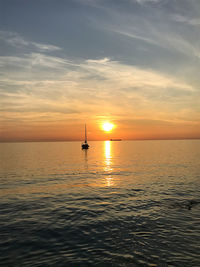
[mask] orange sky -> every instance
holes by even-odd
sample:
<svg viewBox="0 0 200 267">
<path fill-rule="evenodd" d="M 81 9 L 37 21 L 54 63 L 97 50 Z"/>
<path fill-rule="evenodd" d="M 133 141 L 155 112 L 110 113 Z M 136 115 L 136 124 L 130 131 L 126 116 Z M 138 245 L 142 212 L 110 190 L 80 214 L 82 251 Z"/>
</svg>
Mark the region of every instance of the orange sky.
<svg viewBox="0 0 200 267">
<path fill-rule="evenodd" d="M 199 104 L 198 89 L 183 80 L 165 74 L 150 70 L 144 70 L 117 62 L 105 58 L 101 60 L 91 60 L 80 64 L 77 69 L 67 73 L 53 81 L 43 81 L 39 82 L 31 81 L 17 81 L 19 86 L 30 88 L 30 92 L 23 89 L 16 92 L 7 92 L 1 100 L 2 104 L 0 122 L 0 141 L 32 141 L 83 140 L 84 136 L 84 124 L 87 123 L 88 127 L 88 140 L 106 140 L 112 138 L 120 138 L 124 140 L 135 139 L 171 139 L 200 138 Z M 107 121 L 112 123 L 116 126 L 109 134 L 103 131 L 101 125 Z M 102 79 L 88 78 L 88 70 L 93 77 L 100 75 Z"/>
<path fill-rule="evenodd" d="M 115 128 L 109 132 L 105 132 L 102 128 L 102 123 L 105 121 L 88 121 L 87 126 L 88 140 L 108 140 L 112 138 L 119 138 L 125 140 L 160 139 L 188 139 L 199 138 L 200 133 L 198 125 L 192 124 L 187 124 L 179 123 L 178 125 L 175 123 L 171 123 L 161 124 L 153 122 L 149 122 L 138 120 L 131 124 L 123 124 L 123 122 L 109 120 L 115 124 Z M 2 130 L 0 140 L 4 142 L 15 141 L 62 141 L 69 140 L 73 141 L 80 140 L 84 140 L 84 122 L 80 123 L 72 123 L 68 124 L 64 122 L 56 123 L 47 123 L 33 123 L 35 124 L 28 123 L 11 125 L 7 125 L 6 128 Z"/>
<path fill-rule="evenodd" d="M 161 6 L 158 1 L 111 1 L 60 1 L 51 1 L 51 5 L 46 5 L 44 1 L 24 1 L 22 6 L 5 2 L 0 19 L 0 142 L 13 141 L 84 140 L 84 123 L 88 124 L 88 140 L 106 140 L 111 138 L 132 139 L 171 139 L 200 138 L 200 48 L 199 19 L 200 15 L 199 2 L 187 0 L 187 10 L 181 1 L 163 1 Z M 101 124 L 106 121 L 111 122 L 117 126 L 108 134 L 101 129 Z"/>
</svg>

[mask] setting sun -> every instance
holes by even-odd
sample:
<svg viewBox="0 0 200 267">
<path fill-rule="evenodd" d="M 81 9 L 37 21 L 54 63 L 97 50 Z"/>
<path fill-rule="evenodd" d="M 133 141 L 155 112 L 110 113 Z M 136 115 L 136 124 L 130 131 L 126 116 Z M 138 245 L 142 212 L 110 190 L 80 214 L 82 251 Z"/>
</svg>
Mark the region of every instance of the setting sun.
<svg viewBox="0 0 200 267">
<path fill-rule="evenodd" d="M 105 123 L 103 123 L 102 127 L 104 131 L 109 132 L 114 128 L 114 124 L 107 122 Z"/>
</svg>

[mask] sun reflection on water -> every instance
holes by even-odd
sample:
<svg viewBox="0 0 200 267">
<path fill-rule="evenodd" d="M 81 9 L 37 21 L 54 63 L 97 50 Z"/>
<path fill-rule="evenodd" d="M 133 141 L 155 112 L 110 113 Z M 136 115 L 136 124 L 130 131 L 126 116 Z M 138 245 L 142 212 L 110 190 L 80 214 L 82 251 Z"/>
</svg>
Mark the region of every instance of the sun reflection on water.
<svg viewBox="0 0 200 267">
<path fill-rule="evenodd" d="M 113 185 L 113 179 L 111 175 L 112 169 L 113 171 L 111 164 L 112 166 L 112 149 L 111 145 L 112 146 L 110 141 L 105 141 L 104 151 L 105 159 L 105 166 L 104 171 L 105 169 L 106 175 L 107 177 L 105 178 L 106 186 L 110 187 L 111 186 Z"/>
</svg>

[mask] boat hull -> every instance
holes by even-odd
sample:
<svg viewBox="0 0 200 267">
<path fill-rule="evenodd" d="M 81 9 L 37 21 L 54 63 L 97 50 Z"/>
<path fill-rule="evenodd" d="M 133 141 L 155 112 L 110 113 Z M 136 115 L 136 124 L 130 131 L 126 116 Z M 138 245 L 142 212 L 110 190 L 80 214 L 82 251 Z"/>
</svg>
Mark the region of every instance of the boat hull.
<svg viewBox="0 0 200 267">
<path fill-rule="evenodd" d="M 90 146 L 86 143 L 85 143 L 83 144 L 82 145 L 82 149 L 88 149 L 89 147 Z"/>
</svg>

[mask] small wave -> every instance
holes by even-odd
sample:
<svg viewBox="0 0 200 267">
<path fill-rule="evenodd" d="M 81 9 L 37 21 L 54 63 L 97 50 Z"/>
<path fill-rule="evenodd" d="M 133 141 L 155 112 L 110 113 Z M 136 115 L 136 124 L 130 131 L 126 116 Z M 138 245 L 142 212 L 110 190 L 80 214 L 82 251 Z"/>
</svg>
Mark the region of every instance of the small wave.
<svg viewBox="0 0 200 267">
<path fill-rule="evenodd" d="M 187 200 L 189 199 L 185 200 L 186 199 L 182 200 L 169 200 L 169 202 L 167 204 L 168 208 L 173 209 L 183 209 L 190 210 L 194 207 L 200 204 L 200 200 L 198 199 L 193 199 Z"/>
</svg>

